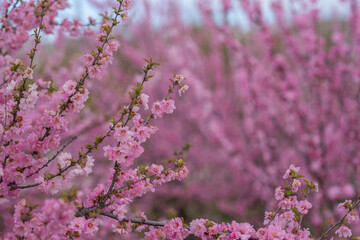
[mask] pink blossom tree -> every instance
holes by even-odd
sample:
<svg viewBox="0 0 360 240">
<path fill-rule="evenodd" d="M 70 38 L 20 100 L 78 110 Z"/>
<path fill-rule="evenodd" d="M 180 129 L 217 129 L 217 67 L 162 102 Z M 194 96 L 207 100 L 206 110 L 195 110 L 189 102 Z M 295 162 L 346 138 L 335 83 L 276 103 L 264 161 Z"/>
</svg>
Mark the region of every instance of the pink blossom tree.
<svg viewBox="0 0 360 240">
<path fill-rule="evenodd" d="M 206 2 L 198 3 L 204 26 L 198 32 L 181 22 L 173 8 L 169 8 L 169 21 L 154 32 L 149 21 L 154 11 L 148 8 L 142 22 L 131 25 L 127 36 L 126 29 L 116 35 L 115 28 L 128 20 L 132 2 L 128 0 L 107 1 L 113 8 L 111 13 L 104 14 L 101 21 L 90 18 L 88 23 L 67 19 L 59 20 L 58 12 L 69 6 L 66 0 L 4 0 L 1 4 L 0 67 L 3 77 L 0 89 L 0 162 L 0 183 L 1 233 L 5 239 L 82 239 L 131 237 L 130 232 L 142 232 L 146 239 L 183 239 L 190 235 L 205 239 L 323 239 L 335 234 L 340 237 L 352 237 L 358 229 L 351 224 L 359 221 L 357 189 L 357 106 L 358 98 L 357 17 L 358 7 L 356 1 L 349 2 L 352 8 L 346 33 L 334 20 L 330 41 L 319 32 L 318 12 L 304 1 L 295 4 L 303 4 L 304 12 L 292 12 L 292 24 L 287 25 L 280 0 L 275 2 L 272 6 L 277 21 L 275 30 L 263 19 L 260 2 L 239 1 L 255 28 L 241 37 L 238 29 L 227 24 L 216 25 Z M 189 216 L 189 205 L 204 204 L 206 212 L 212 210 L 211 202 L 218 201 L 216 208 L 224 213 L 243 214 L 255 209 L 257 213 L 264 212 L 258 206 L 259 200 L 265 203 L 265 220 L 257 228 L 245 218 L 240 224 L 236 220 L 219 223 L 198 216 Z M 175 198 L 186 219 L 174 216 L 162 221 L 148 219 L 144 212 L 168 204 L 167 199 Z M 316 229 L 331 216 L 339 217 L 314 238 L 309 228 L 311 222 Z M 42 36 L 55 33 L 54 48 L 43 43 Z M 231 9 L 231 1 L 223 1 L 224 17 Z M 175 180 L 183 181 L 189 173 L 187 165 L 192 173 L 183 184 L 167 184 Z M 149 54 L 160 60 L 162 67 L 151 58 L 142 59 Z M 207 218 L 211 213 L 194 212 Z M 180 105 L 174 106 L 180 97 L 185 98 Z M 160 129 L 164 130 L 162 134 L 153 135 Z M 169 84 L 164 83 L 164 78 L 171 80 Z M 306 219 L 311 209 L 314 214 Z M 334 200 L 346 200 L 339 204 Z"/>
<path fill-rule="evenodd" d="M 218 217 L 240 217 L 247 214 L 254 214 L 254 209 L 259 214 L 274 205 L 267 200 L 279 183 L 278 176 L 293 162 L 302 167 L 305 173 L 320 184 L 322 191 L 312 201 L 315 207 L 311 219 L 319 232 L 326 218 L 338 216 L 333 214 L 338 202 L 355 196 L 358 191 L 358 142 L 357 137 L 358 75 L 357 43 L 359 7 L 357 1 L 345 1 L 341 4 L 349 9 L 348 16 L 336 16 L 336 10 L 332 19 L 324 21 L 320 16 L 320 9 L 308 1 L 293 1 L 293 10 L 287 13 L 280 1 L 275 1 L 272 6 L 274 22 L 265 21 L 260 1 L 238 1 L 251 23 L 250 31 L 243 30 L 238 26 L 229 25 L 226 21 L 218 23 L 212 17 L 212 11 L 205 2 L 199 1 L 199 8 L 203 25 L 196 29 L 179 20 L 181 14 L 175 6 L 169 7 L 168 12 L 161 10 L 167 20 L 161 27 L 153 29 L 148 20 L 157 8 L 148 8 L 148 15 L 132 29 L 130 42 L 127 37 L 120 39 L 123 55 L 119 62 L 139 66 L 144 52 L 161 60 L 160 76 L 180 72 L 187 76 L 191 88 L 185 100 L 178 108 L 173 121 L 162 121 L 164 131 L 157 135 L 146 156 L 147 160 L 165 158 L 173 150 L 167 146 L 169 142 L 176 146 L 190 141 L 193 146 L 188 155 L 190 175 L 182 184 L 175 183 L 162 186 L 155 194 L 148 195 L 141 206 L 150 206 L 161 215 L 172 214 L 174 207 L 177 214 L 191 219 L 200 214 L 209 217 L 214 214 Z M 233 7 L 240 7 L 223 1 L 223 16 L 231 16 Z M 154 94 L 160 94 L 159 78 L 155 78 L 152 86 Z M 119 75 L 132 74 L 128 69 L 116 70 Z"/>
</svg>

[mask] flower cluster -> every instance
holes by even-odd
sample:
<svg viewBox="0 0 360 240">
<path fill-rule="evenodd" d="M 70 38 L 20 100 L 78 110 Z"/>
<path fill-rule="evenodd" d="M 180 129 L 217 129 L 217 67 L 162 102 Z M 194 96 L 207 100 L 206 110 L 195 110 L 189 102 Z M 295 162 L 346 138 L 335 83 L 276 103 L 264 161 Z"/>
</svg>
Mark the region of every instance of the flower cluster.
<svg viewBox="0 0 360 240">
<path fill-rule="evenodd" d="M 2 104 L 1 144 L 0 187 L 1 204 L 7 202 L 8 198 L 18 196 L 22 189 L 35 188 L 43 192 L 54 194 L 71 186 L 75 177 L 86 176 L 92 173 L 95 165 L 95 158 L 89 154 L 96 151 L 105 138 L 113 137 L 113 144 L 102 147 L 104 156 L 112 161 L 114 167 L 110 169 L 106 184 L 98 184 L 96 188 L 89 193 L 85 201 L 81 198 L 82 194 L 76 191 L 59 200 L 53 199 L 45 200 L 40 211 L 36 211 L 37 205 L 23 199 L 15 206 L 14 229 L 6 234 L 7 239 L 19 238 L 34 239 L 38 236 L 45 238 L 87 237 L 92 236 L 99 231 L 98 214 L 112 214 L 120 220 L 124 220 L 133 199 L 154 191 L 156 186 L 178 179 L 183 180 L 189 172 L 183 160 L 177 155 L 169 160 L 167 164 L 152 164 L 148 166 L 134 166 L 134 160 L 140 157 L 144 150 L 143 144 L 159 129 L 151 124 L 154 119 L 174 112 L 175 102 L 170 96 L 176 87 L 183 88 L 185 78 L 181 77 L 181 82 L 172 80 L 168 93 L 164 99 L 154 102 L 153 106 L 160 104 L 156 112 L 152 110 L 147 118 L 143 118 L 140 107 L 145 111 L 149 110 L 148 104 L 150 96 L 142 92 L 143 86 L 152 76 L 147 74 L 159 64 L 151 60 L 146 60 L 148 64 L 144 69 L 144 78 L 130 94 L 130 104 L 123 107 L 118 120 L 114 119 L 105 135 L 96 137 L 94 142 L 85 146 L 86 151 L 80 150 L 77 155 L 65 150 L 77 137 L 73 137 L 54 154 L 52 151 L 60 146 L 64 140 L 64 134 L 68 133 L 71 120 L 84 108 L 90 92 L 85 85 L 88 77 L 94 80 L 101 78 L 106 65 L 111 64 L 114 51 L 118 50 L 119 44 L 111 35 L 113 29 L 119 22 L 118 18 L 127 19 L 131 4 L 129 0 L 117 0 L 118 7 L 113 9 L 115 16 L 111 18 L 104 18 L 99 32 L 96 38 L 97 50 L 83 56 L 85 72 L 79 80 L 59 81 L 60 87 L 52 80 L 36 79 L 34 61 L 40 42 L 41 34 L 53 32 L 57 24 L 54 18 L 59 10 L 67 6 L 66 1 L 54 0 L 55 1 L 42 0 L 35 3 L 4 1 L 1 6 L 5 9 L 5 16 L 2 20 L 2 34 L 6 34 L 7 38 L 1 38 L 1 44 L 16 51 L 26 41 L 18 37 L 16 47 L 5 41 L 12 38 L 11 25 L 18 26 L 15 31 L 23 32 L 38 26 L 34 31 L 34 46 L 28 55 L 30 59 L 29 65 L 20 59 L 13 60 L 10 55 L 4 58 L 7 49 L 3 47 L 1 67 L 5 66 L 3 87 L 0 91 L 5 98 Z M 76 20 L 71 21 L 66 19 L 59 25 L 59 32 L 67 31 L 71 36 L 79 36 L 82 24 Z M 26 26 L 20 19 L 25 17 L 29 19 Z M 115 224 L 114 231 L 119 231 L 120 227 Z"/>
<path fill-rule="evenodd" d="M 301 226 L 304 216 L 308 214 L 312 206 L 307 199 L 310 195 L 311 191 L 318 191 L 318 186 L 315 182 L 306 180 L 303 176 L 299 174 L 300 168 L 291 165 L 284 175 L 284 179 L 288 179 L 291 181 L 286 183 L 285 188 L 277 187 L 275 191 L 275 198 L 278 202 L 279 207 L 277 211 L 267 212 L 265 214 L 264 226 L 256 230 L 252 224 L 246 222 L 240 223 L 233 221 L 230 223 L 223 223 L 219 224 L 207 219 L 199 219 L 193 220 L 188 226 L 179 218 L 173 219 L 161 227 L 156 227 L 150 226 L 149 231 L 144 234 L 149 239 L 169 239 L 178 240 L 183 239 L 190 234 L 192 234 L 202 239 L 238 239 L 247 240 L 251 239 L 266 240 L 277 239 L 308 240 L 313 239 L 309 229 Z M 358 221 L 358 216 L 353 210 L 359 202 L 359 199 L 355 205 L 352 201 L 348 200 L 343 203 L 339 204 L 339 208 L 349 212 L 337 223 L 332 225 L 319 239 L 323 239 L 334 228 L 342 224 L 335 232 L 339 237 L 352 237 L 351 230 L 342 223 L 345 219 L 348 221 Z M 304 186 L 301 190 L 304 200 L 298 200 L 297 195 L 300 189 L 302 181 Z"/>
<path fill-rule="evenodd" d="M 23 199 L 17 203 L 15 207 L 14 220 L 14 224 L 13 231 L 6 234 L 5 239 L 18 239 L 19 236 L 23 236 L 23 238 L 28 239 L 38 239 L 40 235 L 43 238 L 53 238 L 61 239 L 65 234 L 65 229 L 68 224 L 70 224 L 71 219 L 73 219 L 74 211 L 74 206 L 68 203 L 63 200 L 49 199 L 45 201 L 40 211 L 34 210 L 39 206 Z"/>
</svg>

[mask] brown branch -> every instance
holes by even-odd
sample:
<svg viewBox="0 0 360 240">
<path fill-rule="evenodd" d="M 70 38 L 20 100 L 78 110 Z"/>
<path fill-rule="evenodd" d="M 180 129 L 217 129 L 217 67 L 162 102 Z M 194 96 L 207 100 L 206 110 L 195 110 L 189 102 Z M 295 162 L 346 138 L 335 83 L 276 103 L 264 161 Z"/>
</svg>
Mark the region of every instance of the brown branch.
<svg viewBox="0 0 360 240">
<path fill-rule="evenodd" d="M 117 177 L 119 173 L 121 170 L 121 166 L 116 160 L 114 167 L 115 172 L 114 172 L 111 184 L 108 190 L 108 191 L 100 203 L 100 205 L 101 205 L 105 204 L 107 200 L 111 195 L 113 192 L 114 186 L 117 179 Z"/>
<path fill-rule="evenodd" d="M 274 219 L 279 212 L 280 212 L 281 208 L 282 207 L 279 207 L 271 218 L 269 222 L 264 226 L 265 228 L 269 226 L 270 224 Z M 289 190 L 292 183 L 293 183 L 293 178 L 290 183 L 286 186 L 285 191 L 285 192 Z M 288 197 L 287 195 L 286 197 Z"/>
<path fill-rule="evenodd" d="M 347 213 L 336 223 L 330 227 L 327 231 L 323 233 L 321 237 L 320 237 L 316 240 L 321 240 L 325 238 L 329 232 L 333 230 L 336 227 L 344 222 L 348 214 L 350 214 L 351 211 L 360 203 L 360 199 L 358 199 L 349 209 Z"/>
<path fill-rule="evenodd" d="M 16 1 L 13 5 L 11 9 L 8 11 L 8 9 L 6 10 L 5 17 L 7 19 L 10 13 L 15 9 L 17 4 L 20 2 L 23 2 L 20 0 L 16 0 Z"/>
<path fill-rule="evenodd" d="M 57 151 L 55 155 L 44 164 L 44 165 L 39 168 L 33 173 L 32 173 L 25 177 L 28 178 L 29 178 L 38 173 L 43 169 L 49 165 L 61 152 L 63 152 L 64 149 L 76 139 L 77 139 L 77 136 L 73 136 L 71 140 L 66 143 L 61 149 Z"/>
<path fill-rule="evenodd" d="M 117 220 L 121 223 L 125 222 L 129 222 L 133 223 L 149 225 L 154 226 L 164 226 L 169 223 L 167 222 L 157 221 L 144 219 L 134 218 L 125 217 L 123 220 L 118 220 L 118 217 L 112 213 L 111 212 L 103 211 L 99 214 L 105 216 L 106 216 L 113 219 Z"/>
<path fill-rule="evenodd" d="M 270 224 L 274 219 L 279 212 L 280 212 L 281 208 L 280 206 L 273 215 L 270 220 L 264 227 L 265 228 L 269 226 Z"/>
<path fill-rule="evenodd" d="M 45 1 L 41 1 L 41 7 L 42 9 L 40 15 L 40 23 L 39 27 L 34 31 L 35 40 L 34 38 L 34 46 L 30 51 L 29 56 L 31 60 L 30 61 L 29 68 L 33 68 L 33 61 L 35 57 L 37 49 L 38 44 L 41 42 L 40 39 L 41 30 L 45 27 L 43 25 L 43 21 L 45 14 L 45 9 L 46 9 L 45 5 Z M 27 77 L 23 79 L 23 82 L 19 90 L 19 95 L 17 99 L 16 100 L 16 105 L 12 113 L 13 117 L 13 119 L 9 127 L 10 127 L 14 126 L 17 122 L 17 114 L 19 110 L 20 112 L 20 107 L 19 107 L 21 99 L 23 98 L 26 84 L 28 77 Z"/>
</svg>

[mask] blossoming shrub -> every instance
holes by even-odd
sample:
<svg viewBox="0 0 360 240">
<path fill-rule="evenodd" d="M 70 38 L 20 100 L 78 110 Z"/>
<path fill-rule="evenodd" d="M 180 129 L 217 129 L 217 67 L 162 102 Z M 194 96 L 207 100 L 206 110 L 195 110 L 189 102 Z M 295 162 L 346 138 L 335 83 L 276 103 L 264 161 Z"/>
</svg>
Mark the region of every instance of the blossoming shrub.
<svg viewBox="0 0 360 240">
<path fill-rule="evenodd" d="M 228 107 L 224 102 L 217 105 L 212 102 L 239 88 L 232 88 L 231 77 L 224 90 L 220 81 L 211 81 L 207 87 L 183 61 L 182 69 L 175 69 L 169 64 L 168 69 L 178 74 L 170 73 L 166 76 L 155 68 L 160 64 L 151 58 L 147 59 L 136 84 L 129 88 L 117 85 L 113 79 L 119 76 L 130 77 L 119 70 L 117 52 L 120 46 L 127 63 L 139 60 L 128 55 L 133 48 L 124 38 L 120 44 L 114 33 L 114 28 L 127 19 L 132 3 L 128 0 L 112 0 L 113 12 L 103 16 L 101 23 L 90 17 L 88 26 L 76 20 L 65 19 L 58 22 L 58 11 L 68 7 L 67 0 L 42 0 L 36 1 L 6 0 L 1 3 L 0 67 L 2 72 L 0 124 L 0 206 L 2 210 L 1 233 L 4 239 L 94 239 L 127 238 L 131 232 L 142 232 L 146 239 L 183 239 L 190 235 L 205 239 L 313 239 L 309 226 L 302 222 L 313 208 L 312 202 L 322 198 L 321 192 L 310 198 L 313 192 L 318 191 L 319 185 L 300 174 L 300 168 L 291 164 L 283 177 L 286 181 L 273 186 L 271 193 L 266 186 L 262 186 L 265 193 L 249 194 L 250 204 L 258 197 L 270 197 L 275 189 L 275 201 L 271 201 L 276 208 L 272 211 L 266 211 L 263 226 L 256 227 L 246 220 L 241 223 L 235 221 L 219 223 L 203 218 L 192 220 L 175 217 L 165 221 L 149 220 L 144 212 L 132 210 L 134 200 L 154 191 L 161 185 L 176 180 L 183 181 L 189 171 L 183 159 L 191 145 L 187 144 L 165 157 L 156 157 L 156 151 L 160 154 L 169 152 L 169 145 L 163 143 L 149 144 L 148 140 L 161 128 L 166 129 L 166 122 L 173 121 L 168 129 L 174 130 L 175 123 L 188 113 L 193 118 L 198 118 L 194 125 L 205 123 L 195 133 L 211 130 L 210 138 L 214 137 L 213 142 L 208 139 L 195 141 L 203 146 L 209 141 L 211 147 L 220 143 L 225 152 L 211 157 L 214 151 L 208 151 L 210 166 L 206 166 L 204 162 L 194 161 L 192 171 L 200 176 L 216 167 L 224 165 L 237 172 L 236 177 L 244 172 L 245 176 L 233 182 L 242 194 L 253 187 L 250 183 L 259 177 L 260 183 L 272 176 L 280 179 L 281 174 L 275 174 L 285 167 L 278 165 L 276 171 L 266 164 L 260 166 L 268 175 L 256 169 L 258 163 L 235 158 L 228 161 L 227 154 L 243 150 L 244 146 L 232 145 L 227 136 L 229 126 L 233 134 L 237 133 L 235 124 L 246 124 L 241 130 L 252 134 L 268 115 L 256 114 L 260 107 L 267 114 L 271 113 L 285 118 L 294 113 L 290 110 L 285 112 L 267 105 L 265 100 L 275 92 L 256 88 L 263 84 L 280 94 L 272 99 L 274 104 L 280 104 L 283 99 L 279 86 L 274 82 L 274 86 L 265 84 L 274 70 L 287 85 L 286 66 L 294 72 L 294 81 L 305 73 L 297 71 L 277 54 L 287 53 L 284 47 L 277 53 L 265 51 L 260 56 L 270 62 L 275 55 L 275 65 L 258 65 L 259 58 L 249 55 L 252 45 L 243 45 L 231 35 L 229 27 L 220 28 L 223 34 L 216 38 L 216 44 L 234 50 L 237 56 L 241 53 L 244 62 L 227 62 L 226 66 L 240 67 L 237 74 L 244 86 L 239 96 L 253 95 L 260 97 L 260 89 L 265 97 L 247 103 L 235 97 L 232 103 L 241 105 L 240 119 L 222 119 Z M 47 63 L 42 41 L 42 35 L 57 33 L 55 43 L 66 42 L 67 34 L 73 37 L 85 36 L 84 47 L 93 43 L 91 51 L 85 51 L 77 61 L 74 54 L 68 58 L 69 64 L 60 62 L 67 48 L 55 50 Z M 338 206 L 341 216 L 338 221 L 332 220 L 329 227 L 317 239 L 324 239 L 335 234 L 341 237 L 352 237 L 351 223 L 357 223 L 359 198 L 354 196 L 353 200 L 347 200 Z M 262 28 L 260 32 L 255 32 L 251 39 L 263 40 L 271 37 L 270 30 L 261 22 L 259 5 L 244 1 L 243 7 L 256 16 L 253 20 Z M 175 106 L 176 94 L 185 97 L 190 84 L 199 95 L 189 96 L 188 111 L 164 122 L 159 120 L 179 109 Z M 324 112 L 332 110 L 314 100 L 328 96 L 310 92 L 307 81 L 296 93 L 299 99 L 310 99 L 321 105 Z M 310 171 L 308 166 L 289 153 L 289 160 L 280 159 L 277 164 L 283 164 L 289 161 L 299 162 L 306 173 L 321 181 L 321 177 Z M 214 198 L 206 188 L 199 190 L 196 182 L 190 180 L 187 185 L 195 187 L 191 191 L 203 196 L 203 201 Z M 150 150 L 153 162 L 140 160 L 146 148 Z M 171 78 L 168 85 L 153 79 L 154 70 L 162 79 Z M 224 110 L 216 118 L 211 110 L 215 105 Z M 303 110 L 295 113 L 307 120 L 307 101 Z M 206 25 L 215 32 L 219 30 L 208 17 Z M 226 181 L 211 186 L 222 194 L 221 184 L 228 185 Z M 290 107 L 296 100 L 291 93 L 286 100 Z M 151 208 L 157 204 L 152 198 L 143 209 Z M 289 52 L 294 57 L 304 58 L 296 49 Z M 128 92 L 124 97 L 117 96 L 117 89 Z M 251 121 L 245 117 L 246 107 L 250 108 Z M 282 13 L 276 3 L 274 7 L 279 19 Z M 333 86 L 322 82 L 326 90 L 333 91 Z M 199 51 L 210 52 L 192 45 L 195 54 Z M 308 34 L 318 40 L 316 31 L 310 27 L 313 31 Z M 266 154 L 266 146 L 261 144 L 261 154 Z M 200 101 L 205 104 L 201 107 L 191 108 Z M 256 132 L 257 141 L 266 136 Z M 206 6 L 202 5 L 204 17 L 208 14 Z M 283 130 L 281 125 L 274 130 L 274 134 Z M 310 24 L 302 15 L 303 25 Z M 29 49 L 26 54 L 21 51 L 22 47 Z M 189 80 L 177 72 L 185 72 Z M 224 194 L 225 201 L 233 195 Z M 92 127 L 94 123 L 100 122 L 99 127 Z M 156 199 L 161 203 L 164 195 Z M 296 41 L 290 37 L 284 40 Z M 245 70 L 240 66 L 248 64 Z M 218 168 L 216 174 L 223 172 Z M 293 119 L 293 123 L 302 124 Z M 280 29 L 285 32 L 286 26 Z M 320 181 L 320 189 L 324 183 Z"/>
<path fill-rule="evenodd" d="M 191 89 L 169 121 L 162 119 L 157 125 L 162 129 L 149 144 L 149 149 L 144 155 L 144 163 L 156 159 L 164 159 L 172 153 L 173 148 L 189 142 L 193 145 L 188 153 L 190 174 L 181 185 L 177 182 L 164 185 L 152 194 L 138 201 L 139 208 L 149 207 L 156 216 L 184 216 L 187 220 L 200 216 L 214 217 L 218 220 L 251 216 L 259 220 L 265 210 L 273 207 L 273 202 L 268 200 L 276 186 L 281 183 L 278 177 L 292 162 L 303 168 L 304 174 L 319 182 L 322 190 L 312 201 L 314 208 L 310 220 L 319 234 L 325 223 L 330 217 L 341 217 L 336 210 L 337 202 L 355 197 L 358 190 L 357 180 L 359 176 L 358 167 L 358 124 L 358 67 L 358 3 L 354 1 L 339 1 L 342 7 L 347 9 L 347 16 L 334 9 L 330 19 L 320 18 L 322 9 L 308 1 L 293 1 L 292 11 L 282 8 L 281 1 L 274 1 L 272 6 L 273 22 L 266 21 L 259 1 L 223 1 L 216 11 L 222 11 L 230 23 L 214 20 L 212 11 L 206 1 L 199 1 L 198 9 L 202 20 L 202 25 L 194 27 L 180 20 L 182 10 L 170 5 L 160 10 L 166 20 L 159 26 L 153 27 L 148 20 L 154 16 L 158 7 L 148 8 L 142 22 L 134 22 L 125 34 L 119 34 L 121 49 L 118 57 L 110 67 L 107 85 L 109 91 L 101 94 L 101 99 L 110 99 L 112 87 L 116 92 L 124 91 L 123 82 L 112 81 L 116 76 L 125 78 L 140 77 L 136 69 L 141 66 L 144 53 L 158 59 L 162 64 L 148 89 L 152 96 L 160 97 L 166 86 L 161 84 L 162 76 L 168 76 L 175 72 L 180 72 L 187 76 Z M 231 25 L 231 16 L 237 14 L 232 8 L 240 8 L 250 22 L 250 31 L 237 25 Z"/>
</svg>

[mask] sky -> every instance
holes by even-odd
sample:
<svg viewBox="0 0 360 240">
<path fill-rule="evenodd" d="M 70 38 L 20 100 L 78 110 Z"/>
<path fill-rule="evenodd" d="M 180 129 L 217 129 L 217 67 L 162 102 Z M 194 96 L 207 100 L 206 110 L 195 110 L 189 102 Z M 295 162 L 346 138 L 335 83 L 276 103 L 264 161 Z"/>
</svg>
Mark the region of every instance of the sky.
<svg viewBox="0 0 360 240">
<path fill-rule="evenodd" d="M 79 18 L 83 21 L 87 21 L 89 16 L 100 18 L 99 17 L 100 10 L 90 6 L 89 7 L 88 0 L 68 0 L 72 7 L 62 14 L 64 16 L 72 18 Z M 324 18 L 332 18 L 336 10 L 337 16 L 344 17 L 349 13 L 349 7 L 345 4 L 340 4 L 341 0 L 318 0 L 318 5 L 321 10 L 321 16 Z M 179 4 L 182 14 L 183 21 L 192 24 L 200 24 L 201 20 L 197 9 L 195 0 L 171 0 Z M 230 24 L 238 24 L 245 28 L 249 24 L 246 17 L 239 6 L 231 11 L 227 17 Z M 160 4 L 166 0 L 135 0 L 135 6 L 131 13 L 133 21 L 137 21 L 144 11 L 141 2 L 147 1 L 155 6 L 163 6 Z M 220 11 L 217 10 L 221 0 L 203 0 L 204 2 L 208 1 L 214 11 L 214 17 L 217 21 L 221 21 L 222 17 Z M 266 19 L 271 22 L 272 18 L 270 7 L 271 0 L 257 0 L 261 1 Z M 161 16 L 157 16 L 152 19 L 154 26 L 161 24 L 164 20 Z M 289 6 L 290 1 L 296 2 L 297 0 L 283 0 L 285 6 Z M 239 4 L 235 4 L 240 0 L 232 0 L 236 7 Z M 99 2 L 103 1 L 105 4 L 107 0 L 97 0 Z"/>
</svg>

